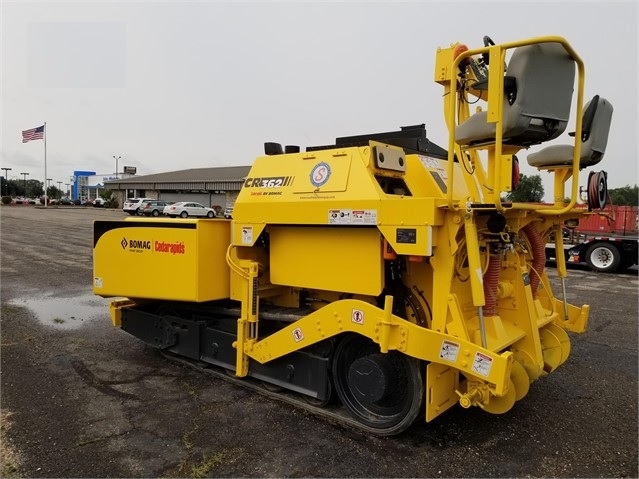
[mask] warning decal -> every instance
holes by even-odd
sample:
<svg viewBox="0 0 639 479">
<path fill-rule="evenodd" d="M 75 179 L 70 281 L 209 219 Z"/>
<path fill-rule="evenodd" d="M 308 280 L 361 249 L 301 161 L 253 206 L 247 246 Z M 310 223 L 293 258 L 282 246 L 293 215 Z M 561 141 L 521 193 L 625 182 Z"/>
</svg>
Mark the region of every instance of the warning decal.
<svg viewBox="0 0 639 479">
<path fill-rule="evenodd" d="M 477 373 L 483 376 L 488 377 L 492 366 L 493 359 L 490 357 L 480 352 L 476 352 L 474 360 L 472 366 L 472 370 Z"/>
<path fill-rule="evenodd" d="M 448 361 L 455 362 L 457 358 L 460 346 L 459 344 L 445 339 L 442 343 L 439 355 L 440 358 Z"/>
<path fill-rule="evenodd" d="M 350 225 L 354 224 L 365 225 L 377 225 L 377 210 L 375 209 L 362 210 L 340 209 L 332 209 L 328 211 L 328 224 L 345 224 Z"/>
<path fill-rule="evenodd" d="M 358 324 L 363 324 L 364 322 L 364 313 L 362 310 L 354 309 L 352 311 L 352 322 Z"/>
<path fill-rule="evenodd" d="M 242 229 L 242 244 L 245 245 L 252 245 L 253 243 L 253 227 L 251 226 L 243 226 Z"/>
<path fill-rule="evenodd" d="M 294 342 L 298 342 L 304 339 L 304 336 L 302 331 L 300 327 L 296 328 L 292 331 L 293 339 L 296 341 Z"/>
</svg>

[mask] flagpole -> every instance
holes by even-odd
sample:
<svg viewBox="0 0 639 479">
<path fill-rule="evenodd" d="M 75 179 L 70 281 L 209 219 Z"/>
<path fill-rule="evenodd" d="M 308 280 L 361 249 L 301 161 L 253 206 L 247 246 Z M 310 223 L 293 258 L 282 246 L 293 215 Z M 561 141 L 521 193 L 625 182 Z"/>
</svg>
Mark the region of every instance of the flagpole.
<svg viewBox="0 0 639 479">
<path fill-rule="evenodd" d="M 46 181 L 47 175 L 47 167 L 46 146 L 46 139 L 47 133 L 46 126 L 46 122 L 44 122 L 44 133 L 43 137 L 44 141 L 44 174 L 45 172 L 44 181 L 44 193 L 45 205 L 44 203 L 45 209 L 48 205 L 47 186 L 46 187 L 47 179 Z"/>
</svg>

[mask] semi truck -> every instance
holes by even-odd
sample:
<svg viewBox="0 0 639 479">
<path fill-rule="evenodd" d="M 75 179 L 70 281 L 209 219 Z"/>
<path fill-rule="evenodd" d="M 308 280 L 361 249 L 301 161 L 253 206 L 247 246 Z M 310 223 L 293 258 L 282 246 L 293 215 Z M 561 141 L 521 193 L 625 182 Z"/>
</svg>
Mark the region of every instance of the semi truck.
<svg viewBox="0 0 639 479">
<path fill-rule="evenodd" d="M 569 221 L 564 224 L 563 233 L 563 250 L 566 261 L 575 264 L 587 264 L 592 271 L 607 273 L 624 271 L 634 265 L 638 264 L 638 255 L 639 235 L 638 231 L 639 215 L 639 208 L 635 206 L 629 206 L 607 205 L 604 209 L 593 212 L 576 221 Z M 551 241 L 546 246 L 546 254 L 549 259 L 555 259 L 557 250 L 555 242 Z M 585 210 L 586 204 L 579 207 Z"/>
<path fill-rule="evenodd" d="M 579 220 L 586 212 L 576 207 L 578 196 L 578 172 L 598 164 L 604 156 L 613 109 L 606 99 L 597 95 L 585 103 L 585 71 L 582 59 L 564 37 L 547 36 L 497 43 L 487 36 L 474 48 L 458 42 L 436 49 L 433 80 L 442 87 L 443 112 L 449 138 L 440 146 L 429 138 L 424 124 L 390 131 L 339 137 L 325 145 L 298 146 L 272 140 L 264 142 L 264 153 L 255 159 L 236 201 L 231 219 L 129 218 L 117 221 L 95 221 L 93 232 L 93 292 L 109 299 L 112 325 L 162 351 L 169 358 L 219 371 L 220 376 L 289 402 L 344 425 L 379 437 L 400 434 L 419 418 L 428 424 L 454 407 L 479 408 L 491 414 L 505 414 L 527 396 L 531 383 L 560 372 L 571 353 L 571 334 L 586 330 L 590 306 L 568 304 L 564 279 L 568 273 L 563 255 L 556 261 L 561 290 L 557 295 L 546 271 L 545 243 L 568 221 Z M 548 205 L 507 202 L 500 199 L 517 185 L 519 156 L 531 146 L 558 139 L 567 139 L 564 145 L 546 146 L 526 158 L 530 166 L 553 173 L 555 203 Z M 606 176 L 599 171 L 588 183 L 600 193 L 589 200 L 593 208 L 605 206 Z M 377 113 L 373 98 L 367 116 Z M 574 137 L 563 133 L 574 124 Z"/>
</svg>

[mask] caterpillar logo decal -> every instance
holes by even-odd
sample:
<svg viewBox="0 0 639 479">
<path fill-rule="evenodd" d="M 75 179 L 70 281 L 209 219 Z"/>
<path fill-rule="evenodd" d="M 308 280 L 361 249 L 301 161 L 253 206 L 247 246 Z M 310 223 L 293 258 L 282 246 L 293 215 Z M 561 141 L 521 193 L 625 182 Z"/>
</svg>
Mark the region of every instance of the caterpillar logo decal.
<svg viewBox="0 0 639 479">
<path fill-rule="evenodd" d="M 277 188 L 289 186 L 293 183 L 294 176 L 281 176 L 277 177 L 250 177 L 246 178 L 244 182 L 243 187 L 248 188 Z"/>
</svg>

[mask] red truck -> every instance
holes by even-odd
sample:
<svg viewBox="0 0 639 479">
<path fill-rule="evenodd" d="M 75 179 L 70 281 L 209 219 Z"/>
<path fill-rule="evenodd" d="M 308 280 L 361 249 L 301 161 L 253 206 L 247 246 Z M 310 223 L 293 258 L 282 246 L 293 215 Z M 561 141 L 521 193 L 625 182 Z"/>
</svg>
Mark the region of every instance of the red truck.
<svg viewBox="0 0 639 479">
<path fill-rule="evenodd" d="M 579 225 L 573 228 L 564 227 L 564 252 L 566 259 L 569 263 L 586 263 L 593 271 L 609 273 L 625 270 L 638 263 L 638 252 L 639 236 L 638 232 L 639 214 L 639 206 L 621 206 L 609 205 L 603 210 L 595 213 L 580 220 Z M 556 257 L 554 243 L 547 243 L 546 248 L 546 254 L 549 259 Z"/>
</svg>

